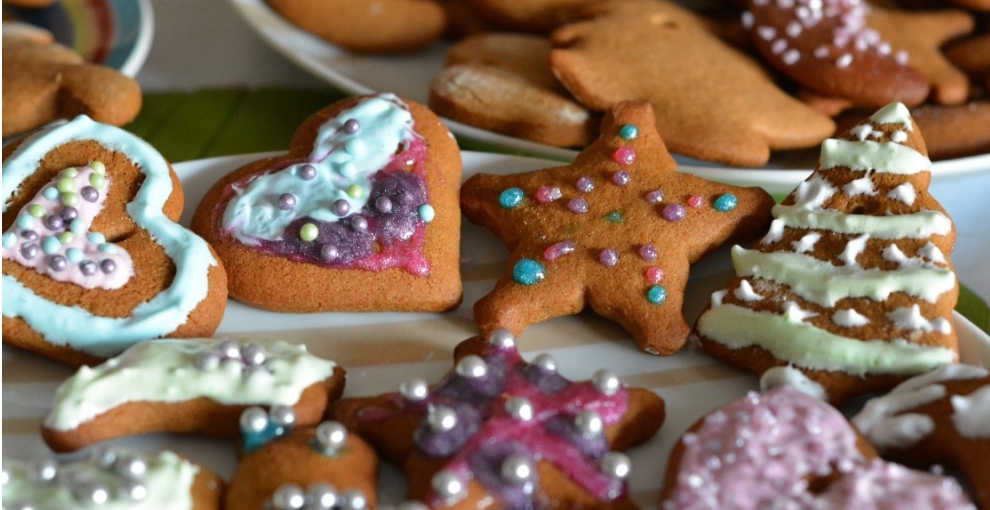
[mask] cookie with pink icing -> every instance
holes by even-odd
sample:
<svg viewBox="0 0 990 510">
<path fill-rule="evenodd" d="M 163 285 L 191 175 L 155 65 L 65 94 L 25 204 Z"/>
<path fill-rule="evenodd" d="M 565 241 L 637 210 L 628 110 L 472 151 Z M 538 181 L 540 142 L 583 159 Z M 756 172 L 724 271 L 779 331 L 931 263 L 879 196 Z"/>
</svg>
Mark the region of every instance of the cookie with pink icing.
<svg viewBox="0 0 990 510">
<path fill-rule="evenodd" d="M 759 374 L 791 367 L 821 386 L 831 403 L 842 403 L 858 395 L 889 390 L 899 382 L 959 359 L 952 315 L 959 287 L 949 257 L 955 237 L 954 225 L 942 206 L 928 192 L 931 164 L 919 129 L 905 106 L 894 102 L 849 130 L 843 137 L 824 141 L 819 167 L 773 210 L 774 219 L 765 237 L 750 248 L 735 246 L 732 251 L 735 279 L 724 289 L 713 294 L 710 306 L 701 314 L 694 328 L 706 353 Z"/>
<path fill-rule="evenodd" d="M 870 400 L 851 421 L 857 428 L 887 458 L 922 468 L 943 466 L 967 479 L 980 508 L 990 508 L 990 371 L 982 367 L 958 364 L 952 364 L 913 378 L 899 385 L 888 394 Z"/>
<path fill-rule="evenodd" d="M 73 364 L 93 363 L 117 354 L 136 342 L 161 337 L 207 337 L 215 331 L 226 307 L 226 275 L 208 244 L 177 223 L 183 207 L 183 192 L 178 179 L 168 162 L 151 146 L 124 130 L 81 116 L 68 123 L 44 130 L 4 149 L 3 170 L 3 341 Z"/>
<path fill-rule="evenodd" d="M 478 337 L 462 342 L 455 351 L 456 367 L 434 386 L 416 377 L 403 384 L 398 392 L 371 397 L 340 400 L 331 407 L 331 416 L 372 443 L 385 457 L 403 468 L 409 482 L 409 496 L 433 508 L 471 509 L 491 504 L 499 508 L 632 508 L 625 482 L 631 464 L 621 450 L 647 440 L 658 430 L 665 416 L 663 400 L 648 390 L 626 387 L 611 371 L 599 371 L 590 381 L 572 382 L 557 373 L 555 359 L 544 353 L 527 362 L 518 354 L 513 337 L 504 330 L 493 334 L 487 342 Z"/>
<path fill-rule="evenodd" d="M 206 194 L 192 219 L 192 228 L 214 246 L 230 277 L 230 296 L 252 306 L 283 312 L 349 311 L 443 311 L 458 306 L 462 293 L 459 264 L 460 215 L 458 197 L 462 165 L 457 143 L 441 120 L 424 106 L 388 93 L 352 98 L 338 102 L 310 116 L 297 131 L 286 154 L 253 162 L 222 177 Z"/>
<path fill-rule="evenodd" d="M 924 509 L 973 509 L 972 504 L 959 484 L 953 479 L 907 468 L 881 460 L 839 411 L 822 401 L 791 387 L 782 387 L 763 394 L 753 392 L 700 419 L 676 443 L 669 459 L 659 507 L 664 510 L 795 508 L 902 509 L 922 502 Z"/>
</svg>

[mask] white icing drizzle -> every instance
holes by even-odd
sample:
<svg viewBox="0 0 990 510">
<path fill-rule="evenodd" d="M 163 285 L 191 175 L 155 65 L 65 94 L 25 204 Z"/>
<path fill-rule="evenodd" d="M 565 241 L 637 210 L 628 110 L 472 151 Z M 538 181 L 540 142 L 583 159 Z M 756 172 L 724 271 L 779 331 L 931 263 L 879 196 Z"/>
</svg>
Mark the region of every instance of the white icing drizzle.
<svg viewBox="0 0 990 510">
<path fill-rule="evenodd" d="M 862 234 L 867 233 L 877 238 L 885 239 L 908 238 L 925 238 L 934 235 L 946 235 L 952 231 L 952 222 L 947 216 L 937 211 L 923 211 L 907 214 L 880 216 L 853 214 L 847 214 L 837 211 L 812 208 L 804 205 L 787 205 L 777 204 L 772 209 L 774 217 L 783 222 L 785 227 L 798 228 L 823 229 L 845 234 Z"/>
<path fill-rule="evenodd" d="M 953 395 L 949 401 L 953 409 L 953 421 L 960 435 L 970 438 L 990 438 L 990 385 L 982 387 L 968 395 Z"/>
<path fill-rule="evenodd" d="M 923 247 L 918 250 L 918 254 L 923 258 L 935 263 L 945 264 L 947 262 L 941 250 L 931 242 L 927 242 Z"/>
<path fill-rule="evenodd" d="M 872 125 L 868 124 L 860 124 L 850 129 L 850 134 L 856 138 L 861 141 L 866 140 L 870 135 L 874 133 Z"/>
<path fill-rule="evenodd" d="M 775 218 L 771 223 L 770 227 L 767 233 L 761 241 L 762 244 L 769 244 L 780 241 L 783 236 L 783 232 L 785 225 L 784 221 Z"/>
<path fill-rule="evenodd" d="M 844 327 L 861 327 L 870 323 L 870 320 L 865 316 L 853 309 L 843 309 L 835 311 L 832 315 L 832 319 L 835 324 Z"/>
<path fill-rule="evenodd" d="M 855 171 L 868 170 L 874 170 L 879 172 L 897 174 L 912 174 L 931 170 L 931 160 L 912 148 L 894 142 L 850 141 L 838 139 L 826 139 L 822 144 L 822 149 L 819 170 L 827 170 L 839 167 L 844 167 Z"/>
<path fill-rule="evenodd" d="M 735 291 L 734 294 L 740 300 L 749 302 L 758 301 L 764 298 L 764 297 L 755 292 L 748 280 L 742 279 L 739 286 Z"/>
<path fill-rule="evenodd" d="M 892 189 L 887 195 L 887 197 L 901 202 L 909 206 L 913 204 L 917 196 L 917 192 L 911 183 L 905 182 Z"/>
<path fill-rule="evenodd" d="M 757 277 L 788 285 L 795 294 L 822 306 L 831 307 L 841 299 L 849 297 L 867 297 L 877 301 L 885 300 L 892 292 L 903 292 L 934 303 L 941 294 L 955 288 L 956 283 L 955 274 L 946 268 L 903 267 L 896 271 L 886 271 L 878 269 L 866 269 L 856 266 L 836 266 L 807 255 L 783 252 L 764 253 L 735 246 L 731 251 L 736 274 L 741 277 Z"/>
<path fill-rule="evenodd" d="M 798 304 L 792 301 L 786 301 L 783 306 L 783 316 L 790 322 L 797 323 L 802 322 L 806 319 L 816 317 L 818 314 L 802 309 Z"/>
<path fill-rule="evenodd" d="M 876 194 L 876 190 L 874 188 L 873 182 L 869 174 L 851 181 L 844 186 L 843 190 L 847 195 L 852 196 L 863 195 L 872 196 Z"/>
<path fill-rule="evenodd" d="M 716 307 L 722 305 L 724 298 L 727 293 L 727 290 L 720 290 L 713 293 L 711 297 L 711 306 Z"/>
<path fill-rule="evenodd" d="M 857 259 L 859 255 L 865 251 L 866 245 L 870 235 L 864 234 L 854 239 L 849 240 L 839 258 L 846 266 L 859 266 Z"/>
<path fill-rule="evenodd" d="M 816 243 L 821 238 L 821 234 L 817 232 L 812 232 L 804 236 L 798 241 L 793 242 L 792 246 L 795 252 L 802 253 L 813 250 Z"/>
<path fill-rule="evenodd" d="M 800 183 L 795 191 L 795 204 L 808 209 L 820 209 L 823 205 L 836 191 L 835 187 L 826 179 L 817 175 L 815 175 L 810 178 Z"/>
<path fill-rule="evenodd" d="M 882 250 L 882 258 L 886 261 L 899 264 L 902 267 L 915 267 L 932 268 L 937 267 L 934 262 L 945 262 L 940 250 L 929 242 L 926 247 L 930 245 L 934 250 L 923 248 L 925 254 L 920 253 L 922 257 L 907 257 L 897 245 L 893 244 L 889 245 Z M 925 257 L 926 254 L 931 257 Z"/>
<path fill-rule="evenodd" d="M 948 320 L 942 317 L 929 320 L 922 315 L 918 304 L 915 304 L 910 307 L 900 307 L 888 313 L 887 317 L 897 328 L 929 332 L 936 331 L 943 334 L 949 334 L 951 331 L 951 326 Z"/>
<path fill-rule="evenodd" d="M 266 360 L 263 367 L 245 373 L 243 363 L 231 361 L 224 361 L 214 368 L 197 368 L 195 358 L 219 341 L 207 339 L 173 340 L 162 339 L 139 343 L 117 356 L 95 367 L 82 367 L 56 390 L 51 413 L 46 417 L 45 426 L 57 430 L 70 430 L 123 403 L 137 401 L 178 402 L 205 397 L 225 405 L 291 405 L 296 403 L 304 389 L 331 376 L 337 364 L 308 353 L 305 347 L 281 341 L 257 341 L 266 350 Z"/>
<path fill-rule="evenodd" d="M 804 393 L 820 400 L 827 400 L 828 396 L 826 391 L 823 386 L 807 377 L 803 372 L 791 366 L 777 366 L 770 369 L 763 373 L 760 379 L 760 391 L 765 393 L 777 388 L 785 386 L 790 386 Z"/>
<path fill-rule="evenodd" d="M 893 102 L 876 111 L 869 119 L 878 124 L 900 124 L 905 131 L 913 131 L 913 124 L 910 111 L 903 103 L 897 102 Z"/>
</svg>

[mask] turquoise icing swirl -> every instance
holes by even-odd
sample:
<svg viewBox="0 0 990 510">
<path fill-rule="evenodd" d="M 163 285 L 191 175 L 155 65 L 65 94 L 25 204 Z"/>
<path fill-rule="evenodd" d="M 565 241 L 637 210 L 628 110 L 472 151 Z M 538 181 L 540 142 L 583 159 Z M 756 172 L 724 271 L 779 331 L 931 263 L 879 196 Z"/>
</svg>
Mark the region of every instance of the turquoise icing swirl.
<svg viewBox="0 0 990 510">
<path fill-rule="evenodd" d="M 49 342 L 101 357 L 111 356 L 139 341 L 164 336 L 185 323 L 190 313 L 207 296 L 209 267 L 218 265 L 205 241 L 164 215 L 163 208 L 173 188 L 168 165 L 162 156 L 148 143 L 120 128 L 98 123 L 85 116 L 80 116 L 68 123 L 40 133 L 26 140 L 3 164 L 3 213 L 7 212 L 8 204 L 23 181 L 34 172 L 47 153 L 59 146 L 73 141 L 94 140 L 110 150 L 122 153 L 138 166 L 145 178 L 133 201 L 127 204 L 126 209 L 137 225 L 148 232 L 175 264 L 176 274 L 170 286 L 149 300 L 137 306 L 128 317 L 118 318 L 97 316 L 78 306 L 59 305 L 39 296 L 11 276 L 3 275 L 3 293 L 2 312 L 5 317 L 20 317 Z"/>
</svg>

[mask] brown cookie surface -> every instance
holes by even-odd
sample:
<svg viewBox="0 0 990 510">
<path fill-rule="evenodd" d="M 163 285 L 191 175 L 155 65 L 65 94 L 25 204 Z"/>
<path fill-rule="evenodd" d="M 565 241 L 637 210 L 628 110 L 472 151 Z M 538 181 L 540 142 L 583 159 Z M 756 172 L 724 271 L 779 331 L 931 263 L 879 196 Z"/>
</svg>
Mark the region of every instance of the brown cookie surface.
<svg viewBox="0 0 990 510">
<path fill-rule="evenodd" d="M 771 151 L 813 146 L 832 133 L 834 125 L 829 118 L 812 110 L 781 90 L 761 66 L 743 53 L 730 47 L 708 31 L 705 24 L 694 14 L 667 1 L 623 1 L 602 3 L 589 13 L 594 15 L 590 20 L 567 25 L 552 33 L 551 68 L 567 89 L 584 105 L 594 110 L 605 110 L 625 100 L 649 101 L 656 112 L 656 128 L 672 152 L 700 159 L 740 166 L 761 166 L 768 161 Z"/>
<path fill-rule="evenodd" d="M 311 116 L 297 131 L 287 155 L 254 162 L 223 177 L 207 193 L 194 215 L 191 226 L 215 247 L 230 276 L 230 296 L 253 306 L 284 312 L 344 311 L 436 311 L 452 309 L 460 302 L 462 291 L 459 269 L 460 216 L 456 197 L 461 178 L 461 155 L 451 133 L 427 107 L 384 94 L 341 101 Z"/>
<path fill-rule="evenodd" d="M 603 121 L 600 138 L 582 152 L 570 166 L 502 176 L 480 174 L 469 178 L 461 189 L 462 207 L 467 219 L 491 229 L 510 249 L 509 264 L 492 292 L 475 303 L 475 319 L 483 335 L 504 327 L 518 334 L 527 326 L 553 318 L 580 312 L 585 306 L 623 326 L 644 350 L 653 354 L 671 355 L 683 345 L 690 329 L 681 312 L 690 264 L 733 239 L 754 239 L 769 222 L 773 199 L 761 188 L 740 188 L 677 172 L 676 165 L 656 131 L 650 104 L 626 102 L 610 110 Z"/>
</svg>

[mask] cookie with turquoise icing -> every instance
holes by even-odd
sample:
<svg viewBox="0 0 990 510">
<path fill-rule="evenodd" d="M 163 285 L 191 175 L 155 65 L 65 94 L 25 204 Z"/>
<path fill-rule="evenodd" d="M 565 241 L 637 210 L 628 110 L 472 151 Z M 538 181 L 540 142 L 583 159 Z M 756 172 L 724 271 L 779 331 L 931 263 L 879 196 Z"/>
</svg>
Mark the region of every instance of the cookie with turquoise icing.
<svg viewBox="0 0 990 510">
<path fill-rule="evenodd" d="M 76 509 L 83 510 L 123 508 L 133 510 L 218 510 L 221 506 L 223 491 L 223 480 L 207 468 L 169 451 L 150 454 L 123 447 L 101 447 L 80 458 L 62 460 L 48 459 L 29 461 L 3 458 L 2 508 Z"/>
<path fill-rule="evenodd" d="M 296 132 L 287 154 L 251 163 L 224 176 L 208 191 L 193 217 L 192 228 L 212 244 L 228 272 L 230 296 L 251 306 L 285 312 L 355 311 L 442 311 L 457 307 L 463 295 L 459 267 L 460 214 L 457 200 L 462 168 L 459 149 L 449 130 L 426 107 L 390 94 L 357 97 L 336 103 L 310 116 Z"/>
<path fill-rule="evenodd" d="M 958 345 L 951 315 L 958 295 L 958 285 L 949 257 L 955 237 L 953 222 L 928 190 L 932 167 L 919 129 L 904 104 L 891 103 L 837 138 L 824 141 L 818 168 L 773 210 L 774 221 L 763 239 L 750 247 L 734 246 L 732 254 L 736 278 L 724 289 L 713 294 L 709 308 L 699 317 L 695 329 L 704 350 L 713 356 L 771 378 L 789 365 L 820 386 L 830 401 L 838 404 L 862 394 L 889 390 L 902 380 L 958 360 Z"/>
<path fill-rule="evenodd" d="M 314 425 L 320 421 L 328 402 L 338 399 L 344 389 L 344 370 L 334 362 L 309 353 L 305 346 L 274 340 L 237 341 L 233 340 L 193 339 L 185 340 L 161 339 L 139 343 L 122 354 L 94 367 L 83 367 L 59 386 L 52 401 L 52 408 L 42 426 L 41 434 L 49 447 L 58 452 L 74 451 L 102 441 L 127 436 L 161 431 L 224 438 L 239 437 L 241 413 L 248 407 L 262 406 L 278 416 L 291 413 L 293 425 L 302 427 Z"/>
<path fill-rule="evenodd" d="M 209 245 L 177 222 L 184 205 L 182 186 L 168 162 L 148 143 L 123 130 L 81 116 L 67 123 L 40 132 L 3 151 L 3 341 L 72 364 L 94 363 L 117 354 L 137 342 L 160 337 L 208 337 L 216 330 L 226 307 L 226 275 Z"/>
</svg>

